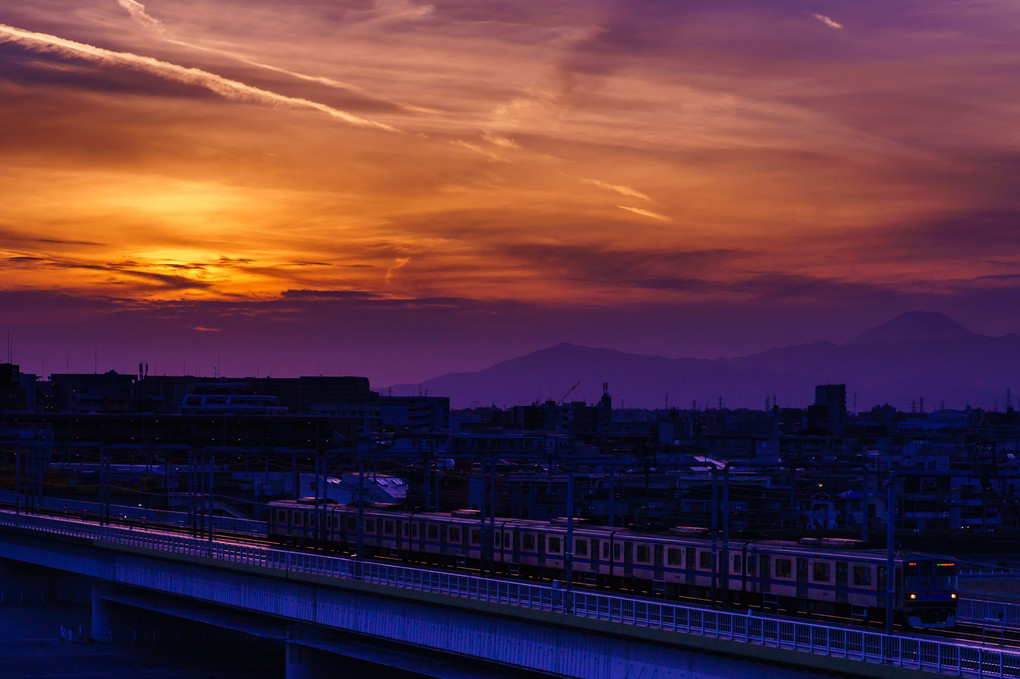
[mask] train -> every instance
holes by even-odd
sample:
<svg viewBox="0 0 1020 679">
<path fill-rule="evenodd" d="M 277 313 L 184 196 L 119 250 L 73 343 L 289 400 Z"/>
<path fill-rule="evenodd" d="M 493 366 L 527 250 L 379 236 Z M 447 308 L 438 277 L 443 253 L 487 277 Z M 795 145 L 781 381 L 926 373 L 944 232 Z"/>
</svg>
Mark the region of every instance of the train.
<svg viewBox="0 0 1020 679">
<path fill-rule="evenodd" d="M 270 502 L 267 520 L 268 539 L 291 546 L 311 546 L 352 553 L 360 549 L 364 557 L 387 557 L 411 563 L 490 570 L 500 574 L 575 582 L 605 589 L 643 592 L 672 599 L 710 601 L 741 608 L 803 615 L 830 616 L 865 622 L 885 622 L 887 610 L 888 560 L 886 550 L 868 549 L 856 540 L 805 537 L 797 541 L 712 539 L 707 529 L 677 528 L 655 533 L 626 528 L 591 525 L 580 519 L 544 521 L 496 517 L 482 518 L 478 510 L 457 510 L 450 512 L 415 512 L 390 506 L 346 505 L 303 498 Z M 951 558 L 915 553 L 897 553 L 893 560 L 893 613 L 896 623 L 915 628 L 948 628 L 955 625 L 958 592 L 957 565 Z"/>
</svg>

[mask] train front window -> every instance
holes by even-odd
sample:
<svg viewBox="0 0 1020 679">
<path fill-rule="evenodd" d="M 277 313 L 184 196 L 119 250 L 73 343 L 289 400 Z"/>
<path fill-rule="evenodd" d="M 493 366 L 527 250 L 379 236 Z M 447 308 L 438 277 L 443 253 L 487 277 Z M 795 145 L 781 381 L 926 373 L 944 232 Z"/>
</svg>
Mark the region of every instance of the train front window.
<svg viewBox="0 0 1020 679">
<path fill-rule="evenodd" d="M 919 592 L 923 587 L 923 581 L 930 581 L 931 569 L 931 561 L 907 561 L 903 567 L 903 584 L 905 592 Z"/>
<path fill-rule="evenodd" d="M 935 586 L 943 591 L 952 592 L 956 592 L 958 587 L 957 580 L 957 565 L 953 562 L 935 562 L 934 572 Z"/>
</svg>

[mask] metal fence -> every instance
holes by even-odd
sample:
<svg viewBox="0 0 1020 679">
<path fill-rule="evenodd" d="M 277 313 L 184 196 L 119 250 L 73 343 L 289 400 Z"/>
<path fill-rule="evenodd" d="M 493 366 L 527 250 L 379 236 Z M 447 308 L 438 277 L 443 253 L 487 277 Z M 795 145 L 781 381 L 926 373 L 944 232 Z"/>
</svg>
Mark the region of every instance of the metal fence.
<svg viewBox="0 0 1020 679">
<path fill-rule="evenodd" d="M 961 621 L 1012 628 L 1020 628 L 1020 604 L 998 601 L 970 599 L 960 599 L 958 602 L 957 619 Z"/>
<path fill-rule="evenodd" d="M 4 512 L 0 512 L 0 524 L 124 545 L 138 546 L 178 554 L 201 555 L 236 563 L 251 564 L 284 571 L 308 573 L 525 608 L 666 631 L 672 631 L 771 647 L 959 676 L 1020 679 L 1020 653 L 971 644 L 940 641 L 731 612 L 549 586 L 357 560 L 347 558 L 215 541 L 150 530 L 136 530 Z"/>
<path fill-rule="evenodd" d="M 13 505 L 17 503 L 25 507 L 34 507 L 67 513 L 68 512 L 99 517 L 104 511 L 103 503 L 72 499 L 44 497 L 38 498 L 8 491 L 0 490 L 0 501 Z M 197 518 L 189 512 L 148 508 L 138 506 L 110 504 L 107 514 L 115 519 L 126 519 L 174 524 L 185 526 L 196 520 L 207 521 L 209 516 L 204 515 Z M 214 530 L 264 533 L 266 529 L 266 521 L 239 518 L 228 516 L 213 515 Z"/>
</svg>

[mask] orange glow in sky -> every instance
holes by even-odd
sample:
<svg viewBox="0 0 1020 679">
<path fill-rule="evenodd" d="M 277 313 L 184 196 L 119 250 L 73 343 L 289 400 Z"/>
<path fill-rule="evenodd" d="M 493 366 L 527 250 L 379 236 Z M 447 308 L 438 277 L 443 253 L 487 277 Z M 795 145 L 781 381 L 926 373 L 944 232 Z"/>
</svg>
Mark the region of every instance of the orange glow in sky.
<svg viewBox="0 0 1020 679">
<path fill-rule="evenodd" d="M 317 317 L 303 305 L 332 301 L 336 327 L 395 328 L 412 312 L 452 314 L 435 323 L 453 334 L 479 332 L 478 318 L 504 317 L 507 327 L 548 329 L 493 346 L 496 355 L 560 338 L 677 355 L 750 350 L 724 333 L 755 334 L 719 318 L 747 318 L 747 310 L 770 310 L 772 340 L 845 334 L 909 308 L 941 308 L 988 332 L 1020 331 L 1016 302 L 1020 274 L 1020 51 L 1020 4 L 1007 0 L 960 4 L 951 0 L 833 3 L 799 1 L 485 3 L 406 0 L 281 2 L 266 0 L 43 0 L 0 7 L 0 259 L 5 325 L 26 336 L 82 319 L 83 310 L 66 300 L 87 300 L 96 320 L 127 312 L 162 318 L 190 309 L 203 318 L 176 318 L 186 328 L 257 317 L 270 324 Z M 631 336 L 606 330 L 603 318 L 648 313 Z M 447 339 L 436 329 L 424 374 L 455 365 L 438 358 Z M 685 317 L 684 326 L 712 327 L 696 337 L 654 323 L 663 316 Z M 26 298 L 64 300 L 44 313 Z M 548 323 L 575 313 L 590 315 L 555 328 Z M 375 369 L 393 359 L 380 356 L 357 369 Z M 830 325 L 812 336 L 809 326 L 824 316 Z M 391 378 L 416 378 L 405 363 Z"/>
</svg>

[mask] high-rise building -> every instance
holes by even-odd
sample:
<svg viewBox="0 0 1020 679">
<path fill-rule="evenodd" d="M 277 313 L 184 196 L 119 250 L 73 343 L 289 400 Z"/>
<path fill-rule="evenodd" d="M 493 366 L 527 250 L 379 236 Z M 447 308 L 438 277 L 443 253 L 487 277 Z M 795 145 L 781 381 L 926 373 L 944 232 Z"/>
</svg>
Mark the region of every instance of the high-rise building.
<svg viewBox="0 0 1020 679">
<path fill-rule="evenodd" d="M 841 436 L 846 423 L 847 416 L 846 403 L 846 384 L 827 384 L 815 386 L 815 399 L 812 409 L 815 421 L 813 424 L 828 430 L 836 436 Z"/>
</svg>

